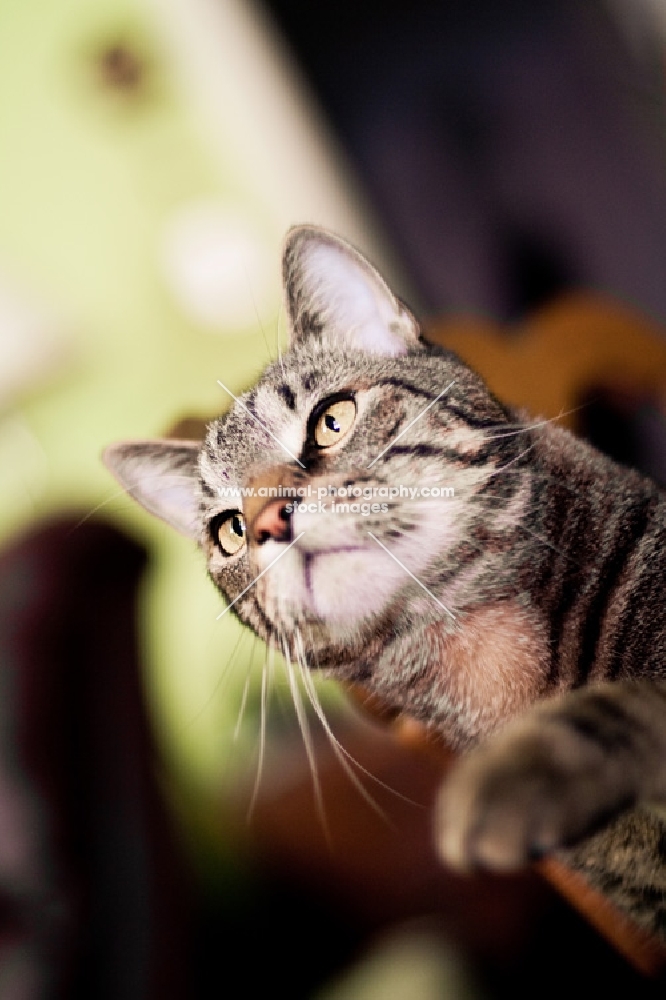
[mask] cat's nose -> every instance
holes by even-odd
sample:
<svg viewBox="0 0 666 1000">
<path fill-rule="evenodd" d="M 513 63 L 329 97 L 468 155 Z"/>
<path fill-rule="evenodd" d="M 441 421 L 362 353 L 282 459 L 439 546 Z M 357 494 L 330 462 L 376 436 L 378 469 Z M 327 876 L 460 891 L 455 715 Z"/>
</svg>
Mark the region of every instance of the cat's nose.
<svg viewBox="0 0 666 1000">
<path fill-rule="evenodd" d="M 260 546 L 270 539 L 277 541 L 284 542 L 291 540 L 291 503 L 282 499 L 270 501 L 262 508 L 255 518 L 250 528 L 251 539 Z"/>
</svg>

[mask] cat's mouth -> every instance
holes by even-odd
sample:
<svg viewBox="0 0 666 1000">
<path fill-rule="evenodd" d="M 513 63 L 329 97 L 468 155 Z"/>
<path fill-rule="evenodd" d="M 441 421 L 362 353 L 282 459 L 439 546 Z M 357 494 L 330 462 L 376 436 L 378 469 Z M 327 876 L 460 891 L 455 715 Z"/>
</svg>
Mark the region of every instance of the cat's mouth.
<svg viewBox="0 0 666 1000">
<path fill-rule="evenodd" d="M 304 613 L 334 628 L 346 628 L 364 619 L 373 618 L 383 612 L 387 601 L 404 580 L 403 572 L 375 545 L 362 542 L 358 544 L 339 544 L 302 548 L 296 546 L 301 573 L 301 584 L 290 588 L 297 617 Z"/>
<path fill-rule="evenodd" d="M 309 551 L 302 553 L 305 589 L 314 606 L 315 600 L 315 591 L 313 579 L 313 571 L 316 564 L 321 565 L 321 561 L 327 557 L 356 552 L 365 551 L 366 546 L 356 545 L 348 545 L 346 546 L 334 546 L 316 551 Z"/>
</svg>

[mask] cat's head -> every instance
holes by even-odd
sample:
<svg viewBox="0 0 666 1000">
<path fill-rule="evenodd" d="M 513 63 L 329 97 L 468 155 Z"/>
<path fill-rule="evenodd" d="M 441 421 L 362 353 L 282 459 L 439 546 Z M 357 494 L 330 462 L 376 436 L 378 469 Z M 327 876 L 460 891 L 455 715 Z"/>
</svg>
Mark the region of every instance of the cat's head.
<svg viewBox="0 0 666 1000">
<path fill-rule="evenodd" d="M 424 341 L 417 321 L 368 262 L 344 241 L 315 227 L 297 227 L 288 234 L 282 263 L 291 348 L 268 367 L 257 384 L 238 398 L 228 413 L 209 425 L 204 445 L 181 441 L 140 441 L 110 446 L 104 459 L 126 490 L 147 509 L 201 544 L 211 577 L 242 620 L 275 644 L 299 642 L 312 665 L 338 665 L 414 622 L 445 617 L 445 599 L 469 555 L 479 550 L 474 531 L 485 523 L 499 489 L 512 489 L 493 481 L 494 471 L 515 456 L 515 437 L 486 432 L 506 423 L 509 415 L 474 374 L 453 355 Z M 499 507 L 506 515 L 510 495 Z"/>
</svg>

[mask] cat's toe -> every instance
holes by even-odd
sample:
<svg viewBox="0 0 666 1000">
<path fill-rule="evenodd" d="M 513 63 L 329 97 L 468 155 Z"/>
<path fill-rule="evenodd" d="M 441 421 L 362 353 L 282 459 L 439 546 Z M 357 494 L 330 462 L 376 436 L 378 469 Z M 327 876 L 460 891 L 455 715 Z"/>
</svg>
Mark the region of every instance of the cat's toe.
<svg viewBox="0 0 666 1000">
<path fill-rule="evenodd" d="M 593 747 L 560 746 L 556 733 L 531 727 L 507 734 L 472 752 L 461 760 L 440 792 L 436 809 L 436 839 L 438 851 L 446 863 L 462 871 L 483 867 L 498 871 L 515 870 L 546 853 L 579 839 L 620 805 L 614 784 L 609 780 L 602 755 Z"/>
<path fill-rule="evenodd" d="M 562 827 L 545 783 L 534 776 L 530 778 L 500 773 L 492 767 L 484 774 L 470 774 L 468 768 L 460 767 L 440 793 L 437 808 L 436 825 L 437 845 L 444 862 L 461 871 L 468 871 L 480 867 L 501 871 L 510 871 L 522 867 L 531 860 L 556 847 L 562 839 Z"/>
</svg>

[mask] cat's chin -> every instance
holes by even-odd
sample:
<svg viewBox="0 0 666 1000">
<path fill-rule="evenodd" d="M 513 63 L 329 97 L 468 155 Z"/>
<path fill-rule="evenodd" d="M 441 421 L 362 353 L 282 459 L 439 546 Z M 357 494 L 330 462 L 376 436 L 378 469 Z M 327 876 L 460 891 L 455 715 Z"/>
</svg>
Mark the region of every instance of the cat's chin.
<svg viewBox="0 0 666 1000">
<path fill-rule="evenodd" d="M 404 581 L 382 557 L 383 553 L 370 550 L 365 546 L 344 546 L 321 551 L 302 553 L 303 589 L 302 593 L 307 612 L 324 622 L 336 632 L 381 614 L 393 594 Z M 381 572 L 378 572 L 377 562 L 381 563 Z"/>
<path fill-rule="evenodd" d="M 262 606 L 269 619 L 287 629 L 298 621 L 320 622 L 334 641 L 347 638 L 356 627 L 383 616 L 397 594 L 405 589 L 406 569 L 375 544 L 357 544 L 330 539 L 316 539 L 313 532 L 293 545 L 280 557 L 280 545 L 271 541 L 262 547 L 262 560 L 256 567 L 262 578 L 259 582 Z M 263 571 L 270 566 L 271 573 L 263 577 Z"/>
</svg>

